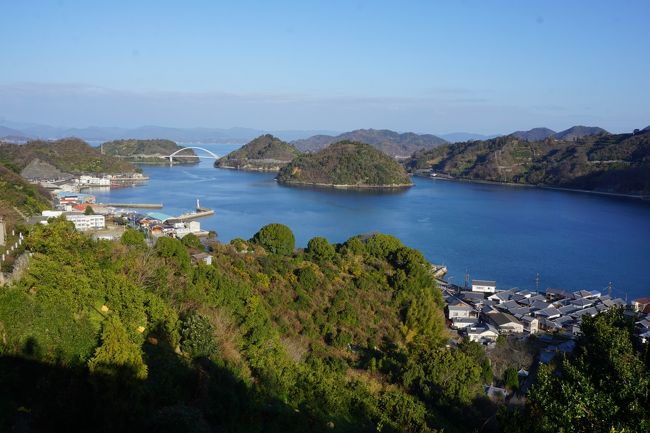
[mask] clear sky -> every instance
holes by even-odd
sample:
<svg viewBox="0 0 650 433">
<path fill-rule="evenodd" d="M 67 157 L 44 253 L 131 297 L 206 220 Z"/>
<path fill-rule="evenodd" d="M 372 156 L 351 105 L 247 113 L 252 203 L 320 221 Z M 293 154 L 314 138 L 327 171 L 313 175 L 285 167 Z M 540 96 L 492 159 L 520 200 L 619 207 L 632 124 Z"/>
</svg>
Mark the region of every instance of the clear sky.
<svg viewBox="0 0 650 433">
<path fill-rule="evenodd" d="M 314 129 L 345 130 L 370 127 L 437 133 L 460 131 L 502 133 L 543 125 L 558 130 L 577 124 L 598 125 L 616 133 L 650 125 L 650 1 L 550 1 L 266 1 L 60 1 L 0 0 L 0 118 L 16 121 L 80 127 L 93 125 L 131 127 L 143 125 L 227 127 L 241 126 L 265 129 Z"/>
</svg>

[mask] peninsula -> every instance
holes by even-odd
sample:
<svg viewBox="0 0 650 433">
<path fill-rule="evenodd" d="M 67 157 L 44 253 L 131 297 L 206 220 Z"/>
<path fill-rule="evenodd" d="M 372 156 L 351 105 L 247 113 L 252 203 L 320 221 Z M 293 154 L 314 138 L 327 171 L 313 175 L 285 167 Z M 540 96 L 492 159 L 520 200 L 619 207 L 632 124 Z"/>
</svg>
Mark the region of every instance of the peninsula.
<svg viewBox="0 0 650 433">
<path fill-rule="evenodd" d="M 287 185 L 298 185 L 350 189 L 382 189 L 403 188 L 412 186 L 412 181 L 402 166 L 389 156 L 368 144 L 349 141 L 341 141 L 313 154 L 306 154 L 298 157 L 280 171 L 277 178 L 278 182 Z"/>
<path fill-rule="evenodd" d="M 60 173 L 76 175 L 81 174 L 113 174 L 134 173 L 139 170 L 130 163 L 110 155 L 101 154 L 100 149 L 91 146 L 83 140 L 76 138 L 67 138 L 62 140 L 50 141 L 38 140 L 30 141 L 25 144 L 0 143 L 0 161 L 6 165 L 15 168 L 18 173 L 24 170 L 41 170 L 46 168 L 52 171 L 52 176 L 47 176 L 51 173 L 41 173 L 41 175 L 27 176 L 22 177 L 58 177 Z"/>
<path fill-rule="evenodd" d="M 215 162 L 215 167 L 252 171 L 267 171 L 276 172 L 285 166 L 301 153 L 296 148 L 289 144 L 270 134 L 266 134 L 256 138 L 240 148 L 232 152 Z"/>
<path fill-rule="evenodd" d="M 417 153 L 405 164 L 412 173 L 429 174 L 437 177 L 531 185 L 606 193 L 642 196 L 650 195 L 650 128 L 623 134 L 610 134 L 599 128 L 575 127 L 549 137 L 540 127 L 530 131 L 518 131 L 510 135 L 492 139 L 445 145 L 426 151 Z"/>
</svg>

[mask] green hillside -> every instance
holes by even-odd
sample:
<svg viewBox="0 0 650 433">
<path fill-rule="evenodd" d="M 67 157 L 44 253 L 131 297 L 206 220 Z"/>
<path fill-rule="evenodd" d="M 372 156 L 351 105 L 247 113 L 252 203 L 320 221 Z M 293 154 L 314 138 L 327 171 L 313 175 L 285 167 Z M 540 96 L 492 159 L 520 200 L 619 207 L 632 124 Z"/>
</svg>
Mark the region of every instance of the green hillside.
<svg viewBox="0 0 650 433">
<path fill-rule="evenodd" d="M 107 142 L 102 144 L 102 149 L 104 154 L 119 157 L 127 161 L 138 163 L 164 165 L 169 163 L 168 159 L 162 158 L 170 155 L 183 147 L 170 140 L 160 139 L 124 139 Z M 193 157 L 181 157 L 172 159 L 174 164 L 195 164 L 199 162 L 199 159 L 191 148 L 182 152 L 183 155 L 191 156 Z"/>
<path fill-rule="evenodd" d="M 410 186 L 412 182 L 403 167 L 392 158 L 371 146 L 367 144 L 347 141 L 343 141 L 331 145 L 317 153 L 301 155 L 281 170 L 277 178 L 280 183 L 292 185 L 311 185 L 335 187 L 366 188 L 385 188 Z"/>
<path fill-rule="evenodd" d="M 605 192 L 646 195 L 650 194 L 650 133 L 637 134 L 606 134 L 567 140 L 548 139 L 541 141 L 526 141 L 513 136 L 499 137 L 494 139 L 446 145 L 429 151 L 417 153 L 406 165 L 411 170 L 429 170 L 457 178 L 572 188 Z"/>
<path fill-rule="evenodd" d="M 50 142 L 38 140 L 29 142 L 23 145 L 0 143 L 0 162 L 9 163 L 21 170 L 27 166 L 30 162 L 36 159 L 50 164 L 63 172 L 72 174 L 127 173 L 135 172 L 136 168 L 130 163 L 109 155 L 102 155 L 99 149 L 91 146 L 84 141 L 76 138 L 68 138 Z"/>
<path fill-rule="evenodd" d="M 278 171 L 300 154 L 297 149 L 291 145 L 269 134 L 266 134 L 256 138 L 240 148 L 232 152 L 215 162 L 215 167 L 226 168 L 230 168 L 242 170 L 263 171 Z"/>
<path fill-rule="evenodd" d="M 21 221 L 24 216 L 28 216 L 39 213 L 49 207 L 49 194 L 44 190 L 34 185 L 29 184 L 15 172 L 6 166 L 0 163 L 0 215 L 8 224 L 11 228 L 17 222 Z"/>
</svg>

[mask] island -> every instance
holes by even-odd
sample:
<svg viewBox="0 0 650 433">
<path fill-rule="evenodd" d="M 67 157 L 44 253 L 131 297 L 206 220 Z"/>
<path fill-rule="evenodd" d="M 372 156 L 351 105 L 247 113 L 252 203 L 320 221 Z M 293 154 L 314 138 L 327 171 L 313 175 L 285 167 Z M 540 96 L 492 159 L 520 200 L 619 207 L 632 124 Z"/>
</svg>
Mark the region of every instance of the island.
<svg viewBox="0 0 650 433">
<path fill-rule="evenodd" d="M 350 189 L 387 189 L 404 188 L 412 186 L 412 181 L 403 167 L 392 158 L 368 144 L 350 141 L 342 141 L 333 144 L 318 152 L 299 156 L 279 172 L 277 179 L 279 183 L 287 185 L 298 185 Z"/>
<path fill-rule="evenodd" d="M 276 172 L 285 166 L 301 153 L 296 148 L 289 144 L 270 134 L 266 134 L 258 137 L 236 150 L 221 158 L 215 162 L 215 167 L 251 171 L 263 171 Z"/>
<path fill-rule="evenodd" d="M 650 128 L 635 131 L 631 133 L 611 134 L 602 129 L 577 126 L 556 134 L 540 127 L 529 131 L 518 131 L 509 135 L 491 139 L 444 145 L 428 151 L 417 152 L 405 165 L 412 173 L 428 175 L 443 179 L 447 178 L 540 186 L 550 188 L 570 189 L 609 194 L 617 194 L 646 197 L 650 194 Z"/>
<path fill-rule="evenodd" d="M 173 141 L 165 139 L 123 139 L 106 142 L 101 145 L 101 150 L 103 154 L 110 155 L 135 163 L 157 165 L 166 165 L 170 163 L 168 156 L 184 148 Z M 199 163 L 199 159 L 192 149 L 186 149 L 177 157 L 173 157 L 171 163 L 175 165 L 182 165 L 195 164 Z"/>
</svg>

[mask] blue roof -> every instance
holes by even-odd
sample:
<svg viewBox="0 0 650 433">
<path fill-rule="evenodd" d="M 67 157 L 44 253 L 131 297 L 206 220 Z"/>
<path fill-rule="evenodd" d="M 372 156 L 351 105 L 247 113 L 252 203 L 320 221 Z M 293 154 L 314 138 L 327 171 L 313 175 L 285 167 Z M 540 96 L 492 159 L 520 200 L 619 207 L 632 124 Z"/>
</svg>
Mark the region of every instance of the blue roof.
<svg viewBox="0 0 650 433">
<path fill-rule="evenodd" d="M 163 221 L 163 222 L 169 219 L 171 219 L 175 217 L 159 212 L 150 212 L 146 215 L 157 220 Z"/>
<path fill-rule="evenodd" d="M 61 198 L 62 197 L 76 197 L 83 198 L 94 197 L 94 196 L 90 194 L 71 192 L 65 191 L 61 191 L 56 193 L 57 197 Z"/>
</svg>

